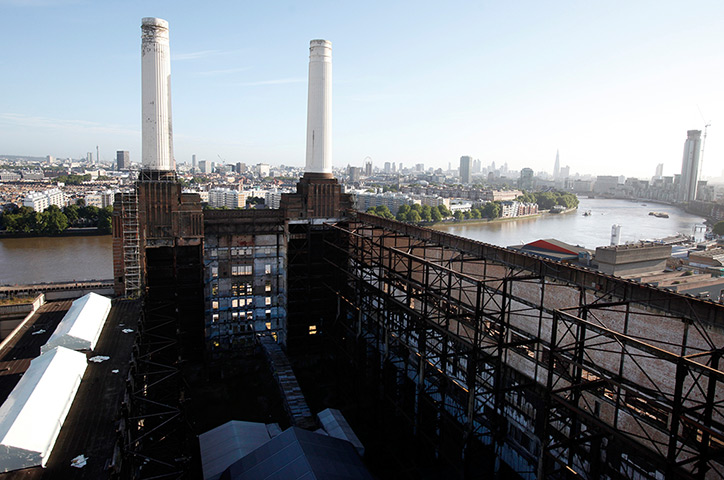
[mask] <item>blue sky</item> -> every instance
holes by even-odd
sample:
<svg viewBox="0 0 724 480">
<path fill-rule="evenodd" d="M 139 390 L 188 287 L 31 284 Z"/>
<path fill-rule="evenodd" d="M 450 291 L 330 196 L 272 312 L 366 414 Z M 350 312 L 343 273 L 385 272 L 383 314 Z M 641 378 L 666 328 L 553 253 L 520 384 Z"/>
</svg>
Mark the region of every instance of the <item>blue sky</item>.
<svg viewBox="0 0 724 480">
<path fill-rule="evenodd" d="M 679 174 L 686 129 L 703 129 L 705 119 L 712 122 L 706 144 L 704 174 L 719 176 L 724 168 L 724 25 L 724 1 L 581 2 L 424 2 L 247 2 L 0 0 L 0 154 L 81 156 L 99 145 L 103 159 L 110 159 L 116 150 L 129 150 L 134 161 L 140 160 L 140 25 L 142 16 L 158 16 L 170 22 L 174 145 L 177 162 L 189 162 L 192 155 L 214 161 L 303 165 L 305 152 L 306 88 L 309 39 L 323 38 L 333 42 L 333 124 L 334 166 L 361 165 L 367 155 L 379 166 L 388 161 L 444 167 L 465 155 L 512 168 L 552 171 L 556 149 L 560 149 L 561 165 L 570 165 L 572 172 L 650 177 L 661 162 L 666 175 Z"/>
</svg>

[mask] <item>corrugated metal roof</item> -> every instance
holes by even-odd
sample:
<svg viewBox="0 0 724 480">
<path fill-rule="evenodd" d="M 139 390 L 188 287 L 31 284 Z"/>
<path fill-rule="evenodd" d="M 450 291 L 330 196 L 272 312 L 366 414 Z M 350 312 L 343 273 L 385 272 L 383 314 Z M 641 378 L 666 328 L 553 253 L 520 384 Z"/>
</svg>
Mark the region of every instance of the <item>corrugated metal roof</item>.
<svg viewBox="0 0 724 480">
<path fill-rule="evenodd" d="M 340 439 L 311 432 L 295 427 L 291 427 L 256 450 L 230 466 L 220 478 L 224 480 L 234 480 L 238 479 L 251 480 L 283 479 L 294 480 L 313 480 L 373 479 L 351 443 Z"/>
</svg>

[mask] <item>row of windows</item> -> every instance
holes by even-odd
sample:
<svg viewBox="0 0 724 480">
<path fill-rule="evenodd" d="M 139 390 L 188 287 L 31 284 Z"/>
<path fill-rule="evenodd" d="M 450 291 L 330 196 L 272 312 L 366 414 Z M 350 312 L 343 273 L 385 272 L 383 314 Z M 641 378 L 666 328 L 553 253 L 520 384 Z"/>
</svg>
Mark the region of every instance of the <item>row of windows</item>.
<svg viewBox="0 0 724 480">
<path fill-rule="evenodd" d="M 216 248 L 209 248 L 207 251 L 210 258 L 217 258 L 220 254 L 224 257 L 228 250 L 229 256 L 235 257 L 252 256 L 255 249 L 258 254 L 271 255 L 276 254 L 276 248 L 271 246 L 253 247 L 247 247 Z"/>
<path fill-rule="evenodd" d="M 236 283 L 236 282 L 231 285 L 231 296 L 236 296 L 253 295 L 253 288 L 252 283 Z"/>
<path fill-rule="evenodd" d="M 231 300 L 231 308 L 238 308 L 248 306 L 252 306 L 254 298 L 252 297 L 246 297 L 238 299 L 235 298 Z M 219 310 L 219 300 L 212 300 L 211 304 L 212 310 Z M 270 297 L 265 297 L 264 302 L 265 306 L 270 306 L 272 302 Z"/>
<path fill-rule="evenodd" d="M 237 297 L 244 296 L 253 295 L 253 287 L 252 283 L 233 283 L 229 292 L 231 296 Z M 211 296 L 219 296 L 219 288 L 218 283 L 213 283 L 211 286 Z M 269 294 L 272 290 L 271 282 L 266 282 L 265 284 L 264 291 Z"/>
<path fill-rule="evenodd" d="M 267 320 L 271 320 L 272 309 L 266 309 L 264 313 L 264 317 L 261 319 L 259 314 L 255 320 L 254 315 L 254 310 L 240 311 L 235 311 L 231 312 L 231 321 L 234 322 L 242 321 Z M 212 313 L 212 323 L 217 323 L 220 319 L 220 313 Z"/>
<path fill-rule="evenodd" d="M 231 276 L 250 275 L 253 273 L 253 265 L 232 265 L 231 270 Z M 265 264 L 264 269 L 264 274 L 272 274 L 272 264 Z M 218 270 L 216 267 L 212 267 L 212 276 L 214 277 L 218 276 Z M 213 269 L 216 268 L 216 271 Z"/>
</svg>

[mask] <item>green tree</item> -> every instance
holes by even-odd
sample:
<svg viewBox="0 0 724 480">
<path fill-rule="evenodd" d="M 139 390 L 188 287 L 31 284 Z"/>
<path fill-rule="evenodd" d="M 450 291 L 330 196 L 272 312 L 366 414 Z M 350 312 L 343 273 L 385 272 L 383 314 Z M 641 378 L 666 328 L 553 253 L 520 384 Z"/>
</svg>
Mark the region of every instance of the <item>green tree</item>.
<svg viewBox="0 0 724 480">
<path fill-rule="evenodd" d="M 396 219 L 403 222 L 407 221 L 408 214 L 410 211 L 410 206 L 405 204 L 402 204 L 398 209 L 397 216 L 396 214 Z"/>
<path fill-rule="evenodd" d="M 65 215 L 70 225 L 72 226 L 76 225 L 79 219 L 79 207 L 76 205 L 69 205 L 63 208 L 63 212 Z"/>
<path fill-rule="evenodd" d="M 80 207 L 78 212 L 79 218 L 79 223 L 85 226 L 97 226 L 98 222 L 99 208 L 91 205 L 85 205 Z"/>
<path fill-rule="evenodd" d="M 56 205 L 52 205 L 47 207 L 40 217 L 40 223 L 35 232 L 49 235 L 56 235 L 62 232 L 68 228 L 68 220 L 65 214 Z"/>
<path fill-rule="evenodd" d="M 501 207 L 500 203 L 496 202 L 487 202 L 483 207 L 481 213 L 483 217 L 492 219 L 497 218 L 501 215 Z"/>
<path fill-rule="evenodd" d="M 427 222 L 431 222 L 432 220 L 431 207 L 428 205 L 424 205 L 421 210 L 421 214 L 420 215 L 423 221 Z"/>
<path fill-rule="evenodd" d="M 389 219 L 394 219 L 395 217 L 394 216 L 386 205 L 381 205 L 376 208 L 376 214 L 381 217 Z"/>
<path fill-rule="evenodd" d="M 111 233 L 112 227 L 112 215 L 113 209 L 109 206 L 99 210 L 97 227 L 100 232 L 107 233 Z"/>
<path fill-rule="evenodd" d="M 536 194 L 536 199 L 540 209 L 548 210 L 557 204 L 557 200 L 554 194 L 550 192 L 540 192 Z"/>
<path fill-rule="evenodd" d="M 42 218 L 40 213 L 35 211 L 29 207 L 21 207 L 16 214 L 7 215 L 5 222 L 7 230 L 11 232 L 33 233 L 38 231 L 38 226 L 42 224 Z"/>
<path fill-rule="evenodd" d="M 431 213 L 432 221 L 435 222 L 439 222 L 443 220 L 443 218 L 438 208 L 433 208 L 431 209 Z"/>
<path fill-rule="evenodd" d="M 716 223 L 712 229 L 712 232 L 717 235 L 724 235 L 724 221 L 719 221 L 721 222 Z"/>
<path fill-rule="evenodd" d="M 471 218 L 476 219 L 480 219 L 482 216 L 480 209 L 474 208 L 472 209 L 471 210 Z"/>
<path fill-rule="evenodd" d="M 442 204 L 437 207 L 442 217 L 444 218 L 448 217 L 452 215 L 452 212 L 443 204 Z"/>
<path fill-rule="evenodd" d="M 459 210 L 458 210 L 453 215 L 456 221 L 460 221 L 464 218 L 464 214 Z"/>
<path fill-rule="evenodd" d="M 408 216 L 408 221 L 412 223 L 418 223 L 422 221 L 422 218 L 417 210 L 411 210 Z"/>
</svg>

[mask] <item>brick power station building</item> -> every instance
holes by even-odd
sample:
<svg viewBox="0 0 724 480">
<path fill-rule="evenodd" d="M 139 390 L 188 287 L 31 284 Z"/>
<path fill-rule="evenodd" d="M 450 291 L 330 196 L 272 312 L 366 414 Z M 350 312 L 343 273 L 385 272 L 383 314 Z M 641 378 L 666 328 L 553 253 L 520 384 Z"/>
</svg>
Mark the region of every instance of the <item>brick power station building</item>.
<svg viewBox="0 0 724 480">
<path fill-rule="evenodd" d="M 318 386 L 373 400 L 367 409 L 392 411 L 413 444 L 445 461 L 454 478 L 479 478 L 488 471 L 513 472 L 521 478 L 651 479 L 670 478 L 712 479 L 724 477 L 724 372 L 719 365 L 724 346 L 724 306 L 510 250 L 349 210 L 350 201 L 331 174 L 331 139 L 328 132 L 331 95 L 331 44 L 320 40 L 311 43 L 306 172 L 295 194 L 285 195 L 278 210 L 202 211 L 198 196 L 182 192 L 173 172 L 167 112 L 146 112 L 146 104 L 161 107 L 171 100 L 152 96 L 160 92 L 145 85 L 166 77 L 161 59 L 168 58 L 167 25 L 157 19 L 144 19 L 144 55 L 155 60 L 144 65 L 144 162 L 144 168 L 133 190 L 116 196 L 113 222 L 116 295 L 143 297 L 144 307 L 129 385 L 128 420 L 122 432 L 128 451 L 127 471 L 139 478 L 152 475 L 182 478 L 195 447 L 183 427 L 188 410 L 188 379 L 203 376 L 195 366 L 231 362 L 257 348 L 261 339 L 273 339 L 290 354 L 313 352 L 333 360 L 338 386 Z M 337 350 L 318 351 L 323 341 L 331 341 Z"/>
</svg>

